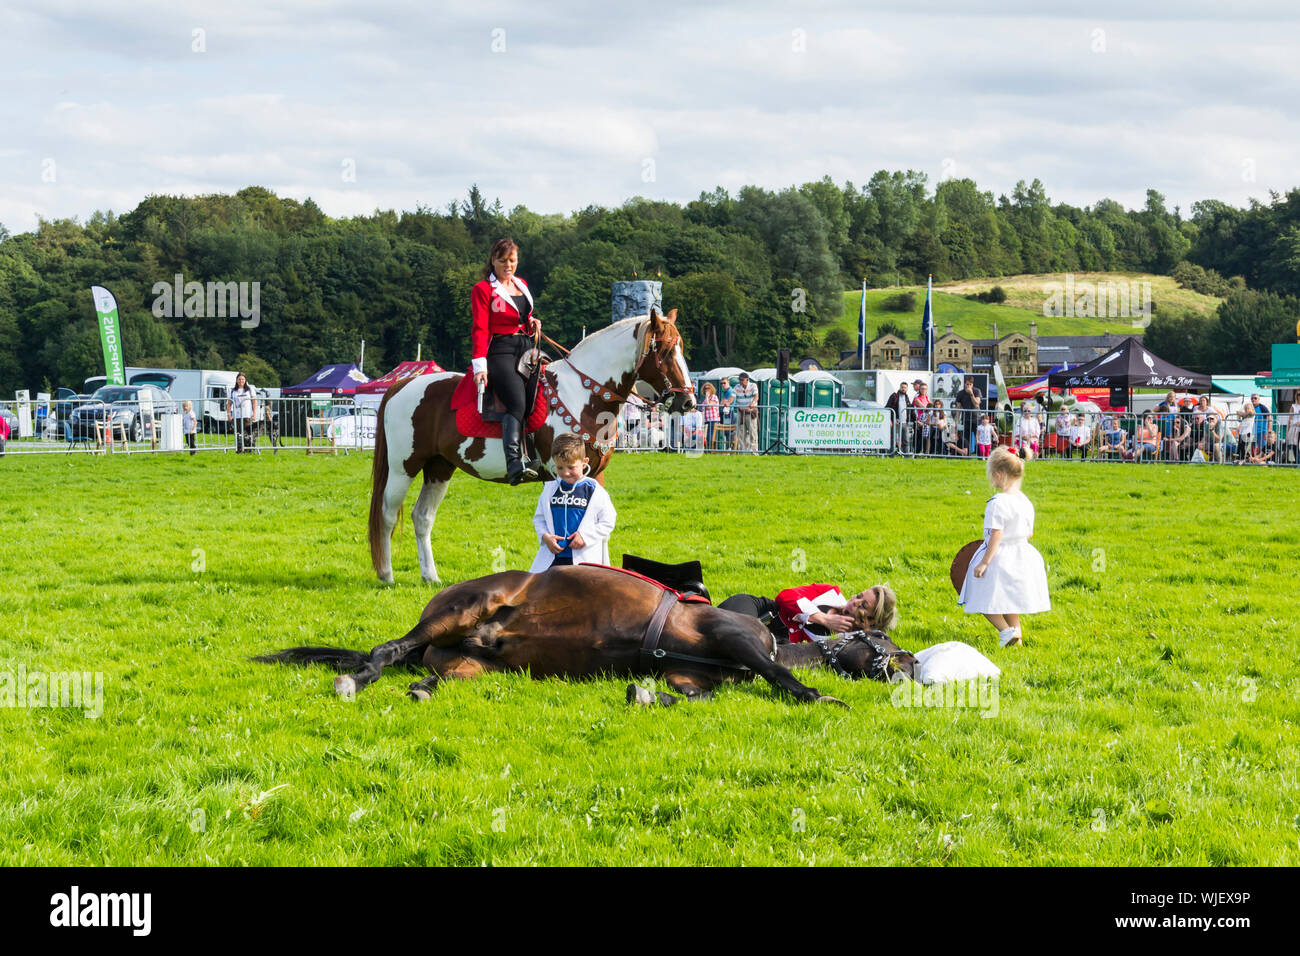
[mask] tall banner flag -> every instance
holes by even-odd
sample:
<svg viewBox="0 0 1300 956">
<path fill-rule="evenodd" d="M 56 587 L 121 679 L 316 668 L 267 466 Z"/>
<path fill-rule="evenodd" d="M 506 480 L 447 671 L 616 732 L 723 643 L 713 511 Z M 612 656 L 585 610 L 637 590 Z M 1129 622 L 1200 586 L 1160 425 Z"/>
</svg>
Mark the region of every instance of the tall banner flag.
<svg viewBox="0 0 1300 956">
<path fill-rule="evenodd" d="M 110 291 L 101 286 L 93 286 L 91 290 L 97 316 L 105 363 L 106 385 L 125 385 L 124 366 L 119 325 L 118 307 L 115 298 Z"/>
<path fill-rule="evenodd" d="M 860 306 L 858 352 L 860 361 L 860 368 L 865 370 L 865 362 L 867 349 L 866 326 L 866 281 L 864 277 L 862 288 Z"/>
<path fill-rule="evenodd" d="M 926 367 L 928 371 L 933 371 L 934 343 L 934 327 L 931 298 L 932 282 L 932 276 L 929 276 L 927 284 L 927 293 L 924 307 L 922 323 L 922 336 L 924 340 Z"/>
</svg>

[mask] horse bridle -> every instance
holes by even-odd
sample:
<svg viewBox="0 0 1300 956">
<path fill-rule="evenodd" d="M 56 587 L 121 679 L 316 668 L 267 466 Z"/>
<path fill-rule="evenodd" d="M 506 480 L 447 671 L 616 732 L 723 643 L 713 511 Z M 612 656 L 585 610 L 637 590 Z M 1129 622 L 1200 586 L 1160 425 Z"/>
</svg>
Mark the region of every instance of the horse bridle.
<svg viewBox="0 0 1300 956">
<path fill-rule="evenodd" d="M 643 355 L 636 368 L 636 373 L 639 381 L 647 381 L 639 374 L 647 359 L 653 358 L 653 368 L 666 384 L 665 388 L 657 392 L 655 399 L 656 403 L 664 402 L 665 398 L 678 394 L 694 394 L 694 386 L 688 381 L 686 386 L 673 386 L 670 378 L 664 367 L 664 361 L 657 348 L 657 336 L 653 332 L 647 338 L 647 354 Z M 671 356 L 672 349 L 677 347 L 681 341 L 681 336 L 679 331 L 676 339 L 668 351 Z"/>
<path fill-rule="evenodd" d="M 882 631 L 874 631 L 867 632 L 859 630 L 846 633 L 843 638 L 833 644 L 829 641 L 815 641 L 822 653 L 826 666 L 836 674 L 847 679 L 855 679 L 839 661 L 839 656 L 845 648 L 858 641 L 865 643 L 876 653 L 865 674 L 869 679 L 888 680 L 889 672 L 894 658 L 908 653 L 900 648 L 897 652 L 890 651 L 879 643 L 875 636 L 885 637 Z"/>
</svg>

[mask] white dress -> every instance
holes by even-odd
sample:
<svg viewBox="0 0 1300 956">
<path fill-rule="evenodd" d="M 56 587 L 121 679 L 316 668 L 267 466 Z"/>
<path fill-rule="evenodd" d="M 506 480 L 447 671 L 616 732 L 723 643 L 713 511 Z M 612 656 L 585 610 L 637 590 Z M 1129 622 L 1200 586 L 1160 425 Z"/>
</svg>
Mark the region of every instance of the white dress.
<svg viewBox="0 0 1300 956">
<path fill-rule="evenodd" d="M 971 558 L 958 602 L 969 613 L 1004 614 L 1032 614 L 1050 610 L 1045 564 L 1041 555 L 1028 539 L 1033 534 L 1034 506 L 1022 492 L 998 492 L 987 503 L 984 518 L 984 541 Z M 974 577 L 974 569 L 983 559 L 989 536 L 993 530 L 1002 530 L 1001 543 L 984 576 L 979 578 Z"/>
</svg>

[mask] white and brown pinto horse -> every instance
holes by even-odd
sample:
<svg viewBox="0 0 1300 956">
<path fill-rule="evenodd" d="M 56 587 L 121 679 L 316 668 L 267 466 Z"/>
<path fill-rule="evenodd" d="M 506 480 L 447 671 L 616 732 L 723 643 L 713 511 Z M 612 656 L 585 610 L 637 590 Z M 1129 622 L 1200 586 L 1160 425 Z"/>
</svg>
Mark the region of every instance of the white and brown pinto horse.
<svg viewBox="0 0 1300 956">
<path fill-rule="evenodd" d="M 450 399 L 463 374 L 443 372 L 414 377 L 389 390 L 379 406 L 369 516 L 369 540 L 373 566 L 381 582 L 392 582 L 391 537 L 412 480 L 423 473 L 423 483 L 411 515 L 423 581 L 439 581 L 429 539 L 438 508 L 456 468 L 480 479 L 505 483 L 507 468 L 500 438 L 467 437 L 459 432 Z M 653 311 L 650 315 L 623 319 L 584 338 L 565 359 L 551 362 L 542 374 L 543 395 L 548 407 L 546 419 L 533 436 L 538 459 L 549 463 L 553 437 L 565 432 L 581 435 L 586 443 L 592 474 L 598 481 L 613 452 L 621 407 L 636 385 L 642 382 L 675 412 L 688 411 L 696 405 L 673 309 L 665 316 Z"/>
</svg>

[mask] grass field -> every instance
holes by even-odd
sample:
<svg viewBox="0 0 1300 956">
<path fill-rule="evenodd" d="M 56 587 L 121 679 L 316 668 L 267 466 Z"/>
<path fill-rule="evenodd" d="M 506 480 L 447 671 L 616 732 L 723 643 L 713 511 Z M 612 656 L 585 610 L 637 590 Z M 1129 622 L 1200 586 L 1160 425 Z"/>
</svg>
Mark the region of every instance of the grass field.
<svg viewBox="0 0 1300 956">
<path fill-rule="evenodd" d="M 369 567 L 364 532 L 369 459 L 296 455 L 1 459 L 0 671 L 103 671 L 103 715 L 94 720 L 71 708 L 0 708 L 0 864 L 1295 864 L 1300 857 L 1300 815 L 1295 520 L 1300 500 L 1293 471 L 1035 462 L 1025 488 L 1039 510 L 1036 543 L 1047 558 L 1055 610 L 1026 622 L 1026 648 L 999 649 L 986 622 L 959 612 L 946 576 L 952 553 L 977 534 L 987 489 L 978 463 L 864 459 L 619 456 L 607 482 L 620 516 L 612 547 L 674 561 L 698 555 L 715 598 L 818 580 L 858 587 L 885 580 L 900 593 L 899 644 L 913 650 L 954 638 L 975 644 L 1003 668 L 995 717 L 975 709 L 894 706 L 889 686 L 807 674 L 806 681 L 851 703 L 853 710 L 786 704 L 765 685 L 724 688 L 711 703 L 642 711 L 623 704 L 624 681 L 534 682 L 515 674 L 444 686 L 423 706 L 404 698 L 410 674 L 393 670 L 349 704 L 332 695 L 330 671 L 249 664 L 249 655 L 307 642 L 366 648 L 406 632 L 431 594 L 419 581 L 409 519 L 399 528 L 396 587 L 379 587 Z M 458 475 L 442 508 L 433 539 L 444 582 L 489 573 L 495 559 L 524 567 L 535 546 L 530 520 L 537 490 L 489 486 Z"/>
<path fill-rule="evenodd" d="M 940 335 L 951 323 L 956 333 L 967 338 L 992 338 L 995 324 L 999 337 L 1013 331 L 1028 332 L 1030 321 L 1037 321 L 1039 335 L 1100 335 L 1108 331 L 1121 335 L 1133 331 L 1132 319 L 1044 316 L 1045 283 L 1065 283 L 1062 273 L 974 279 L 934 286 L 933 309 Z M 881 322 L 896 321 L 913 339 L 920 339 L 925 286 L 867 290 L 867 332 L 872 339 Z M 1133 273 L 1075 273 L 1075 282 L 1149 282 L 1156 307 L 1211 313 L 1221 300 L 1178 287 L 1172 277 Z M 861 295 L 860 290 L 845 291 L 843 311 L 836 325 L 850 332 L 856 343 Z M 901 291 L 917 292 L 917 307 L 910 315 L 882 310 L 882 300 Z M 1000 284 L 1009 296 L 1004 304 L 987 304 L 965 298 L 968 293 L 987 291 Z"/>
</svg>

